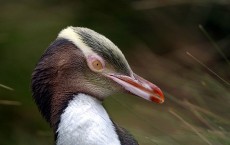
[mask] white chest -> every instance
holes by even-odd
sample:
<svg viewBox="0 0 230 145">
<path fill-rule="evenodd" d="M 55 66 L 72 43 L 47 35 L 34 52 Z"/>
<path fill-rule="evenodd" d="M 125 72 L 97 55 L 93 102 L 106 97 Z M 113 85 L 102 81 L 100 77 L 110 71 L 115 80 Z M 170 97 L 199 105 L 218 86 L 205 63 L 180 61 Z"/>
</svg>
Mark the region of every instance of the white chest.
<svg viewBox="0 0 230 145">
<path fill-rule="evenodd" d="M 57 132 L 58 132 L 57 143 L 57 145 L 120 145 L 120 140 L 119 142 L 118 136 L 115 131 L 115 129 L 107 113 L 101 104 L 101 102 L 94 98 L 90 96 L 84 94 L 80 94 L 76 96 L 75 95 L 73 99 L 69 104 L 67 108 L 66 108 L 61 116 L 60 121 Z"/>
</svg>

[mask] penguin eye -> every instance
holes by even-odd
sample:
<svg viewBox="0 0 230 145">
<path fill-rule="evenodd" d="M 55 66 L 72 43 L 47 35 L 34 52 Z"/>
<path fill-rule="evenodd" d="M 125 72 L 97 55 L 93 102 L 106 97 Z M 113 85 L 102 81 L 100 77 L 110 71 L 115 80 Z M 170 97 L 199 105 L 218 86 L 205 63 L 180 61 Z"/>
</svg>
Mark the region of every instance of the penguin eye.
<svg viewBox="0 0 230 145">
<path fill-rule="evenodd" d="M 93 68 L 98 71 L 99 71 L 103 69 L 103 65 L 102 64 L 99 60 L 94 60 L 92 63 Z"/>
<path fill-rule="evenodd" d="M 92 71 L 99 72 L 103 70 L 105 66 L 104 60 L 99 56 L 95 55 L 91 55 L 87 57 L 87 62 L 89 67 Z"/>
</svg>

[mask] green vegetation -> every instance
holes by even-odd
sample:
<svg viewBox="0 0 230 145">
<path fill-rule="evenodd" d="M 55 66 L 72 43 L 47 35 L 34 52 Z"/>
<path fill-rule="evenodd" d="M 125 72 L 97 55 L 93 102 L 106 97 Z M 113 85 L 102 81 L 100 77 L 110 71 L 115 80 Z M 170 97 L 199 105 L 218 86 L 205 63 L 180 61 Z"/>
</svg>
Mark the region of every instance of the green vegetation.
<svg viewBox="0 0 230 145">
<path fill-rule="evenodd" d="M 139 141 L 141 145 L 230 145 L 230 84 L 230 68 L 229 64 L 230 54 L 230 8 L 230 2 L 217 0 L 210 2 L 206 0 L 202 1 L 176 0 L 170 2 L 161 0 L 151 1 L 144 0 L 140 1 L 120 0 L 109 1 L 103 0 L 94 1 L 86 0 L 79 1 L 69 0 L 65 1 L 53 0 L 22 0 L 18 1 L 10 0 L 2 0 L 0 7 L 0 119 L 0 145 L 53 145 L 53 136 L 50 128 L 38 111 L 31 96 L 30 84 L 31 74 L 39 58 L 47 47 L 56 37 L 59 31 L 69 25 L 89 27 L 111 39 L 125 54 L 133 70 L 159 86 L 164 91 L 166 99 L 164 104 L 160 105 L 150 103 L 136 97 L 121 94 L 110 97 L 105 100 L 104 104 L 112 118 L 118 123 L 129 130 Z"/>
</svg>

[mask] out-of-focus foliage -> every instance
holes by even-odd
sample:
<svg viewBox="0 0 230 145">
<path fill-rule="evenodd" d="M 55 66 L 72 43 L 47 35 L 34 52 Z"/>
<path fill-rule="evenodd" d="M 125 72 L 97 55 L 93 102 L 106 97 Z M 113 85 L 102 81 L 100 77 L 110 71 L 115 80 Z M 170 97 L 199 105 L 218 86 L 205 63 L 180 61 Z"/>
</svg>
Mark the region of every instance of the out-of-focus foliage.
<svg viewBox="0 0 230 145">
<path fill-rule="evenodd" d="M 116 95 L 107 99 L 104 103 L 109 112 L 114 120 L 127 129 L 137 138 L 142 145 L 176 145 L 180 144 L 193 145 L 226 145 L 230 144 L 230 95 L 229 91 L 230 75 L 230 2 L 226 0 L 170 0 L 139 0 L 134 1 L 128 0 L 84 0 L 80 1 L 70 0 L 65 1 L 53 0 L 1 0 L 0 6 L 0 85 L 10 86 L 14 91 L 0 87 L 0 144 L 5 145 L 49 145 L 53 143 L 53 136 L 51 130 L 39 113 L 31 97 L 30 84 L 31 73 L 40 56 L 51 42 L 55 39 L 60 30 L 70 25 L 88 27 L 108 37 L 124 52 L 134 71 L 155 83 L 165 92 L 166 99 L 164 104 L 158 105 L 150 103 L 132 96 Z"/>
</svg>

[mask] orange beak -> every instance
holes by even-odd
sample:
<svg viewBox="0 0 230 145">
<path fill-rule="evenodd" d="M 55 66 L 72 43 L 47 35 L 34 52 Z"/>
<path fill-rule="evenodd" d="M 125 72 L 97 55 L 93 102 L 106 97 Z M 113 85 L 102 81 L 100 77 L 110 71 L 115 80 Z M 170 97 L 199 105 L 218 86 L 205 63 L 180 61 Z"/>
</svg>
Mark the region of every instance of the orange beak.
<svg viewBox="0 0 230 145">
<path fill-rule="evenodd" d="M 164 101 L 164 96 L 161 90 L 155 85 L 141 77 L 135 74 L 134 73 L 132 77 L 128 76 L 122 75 L 108 74 L 110 75 L 105 75 L 120 85 L 126 90 L 132 94 L 136 95 L 137 96 L 141 97 L 149 101 L 155 102 L 158 103 L 163 103 Z"/>
</svg>

